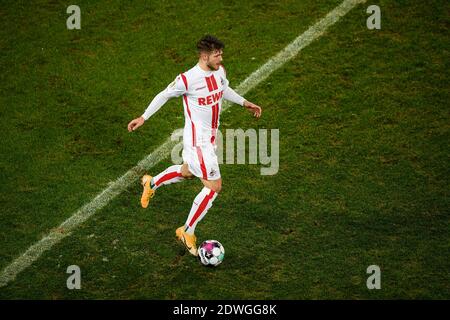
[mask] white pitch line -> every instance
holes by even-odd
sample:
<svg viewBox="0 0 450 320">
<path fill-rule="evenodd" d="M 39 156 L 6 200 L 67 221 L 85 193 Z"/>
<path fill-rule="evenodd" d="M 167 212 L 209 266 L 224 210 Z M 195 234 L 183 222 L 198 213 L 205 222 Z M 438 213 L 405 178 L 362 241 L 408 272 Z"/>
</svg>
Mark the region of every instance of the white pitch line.
<svg viewBox="0 0 450 320">
<path fill-rule="evenodd" d="M 57 228 L 49 232 L 50 233 L 27 249 L 24 253 L 3 269 L 0 275 L 0 287 L 6 286 L 10 282 L 14 280 L 18 274 L 28 267 L 42 255 L 42 254 L 64 238 L 70 235 L 73 230 L 102 208 L 139 178 L 144 172 L 166 158 L 177 141 L 172 141 L 170 136 L 162 145 L 142 160 L 135 166 L 111 184 L 94 198 L 93 200 L 82 207 Z M 365 0 L 345 0 L 341 4 L 331 11 L 323 18 L 298 37 L 276 55 L 270 59 L 262 66 L 245 79 L 235 90 L 243 95 L 263 81 L 272 73 L 289 60 L 293 58 L 304 48 L 323 34 L 331 26 L 358 4 L 367 2 Z M 231 104 L 225 103 L 222 110 L 225 111 Z"/>
</svg>

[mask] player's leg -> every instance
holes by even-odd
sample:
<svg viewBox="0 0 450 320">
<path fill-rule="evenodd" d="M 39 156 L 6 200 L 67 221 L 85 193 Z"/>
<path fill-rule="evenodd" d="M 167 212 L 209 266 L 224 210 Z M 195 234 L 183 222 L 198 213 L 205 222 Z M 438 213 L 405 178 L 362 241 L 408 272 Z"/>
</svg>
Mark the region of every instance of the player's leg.
<svg viewBox="0 0 450 320">
<path fill-rule="evenodd" d="M 188 234 L 193 235 L 195 231 L 197 225 L 203 218 L 211 207 L 219 192 L 221 188 L 221 179 L 210 181 L 203 179 L 201 179 L 204 185 L 203 189 L 199 193 L 194 200 L 188 217 L 185 224 L 185 232 Z"/>
<path fill-rule="evenodd" d="M 187 164 L 188 163 L 183 163 L 181 170 L 182 176 L 187 179 L 193 179 L 195 176 L 191 173 Z"/>
<path fill-rule="evenodd" d="M 200 180 L 201 180 L 204 186 L 210 189 L 215 191 L 216 193 L 220 193 L 220 192 L 222 188 L 222 180 L 221 178 L 216 180 L 206 180 L 201 178 Z"/>
<path fill-rule="evenodd" d="M 180 182 L 186 179 L 190 179 L 194 177 L 192 173 L 191 173 L 186 163 L 182 165 L 175 165 L 171 166 L 159 174 L 152 178 L 150 182 L 150 186 L 155 190 L 159 188 L 160 186 Z"/>
<path fill-rule="evenodd" d="M 221 190 L 222 182 L 220 175 L 220 171 L 215 153 L 211 148 L 204 147 L 200 149 L 197 147 L 196 154 L 196 161 L 192 161 L 188 163 L 190 171 L 196 176 L 200 178 L 204 186 L 194 200 L 185 224 L 176 230 L 176 235 L 185 245 L 191 254 L 197 255 L 196 241 L 196 237 L 194 233 L 197 225 L 205 216 L 208 211 L 211 207 L 218 194 Z"/>
<path fill-rule="evenodd" d="M 149 175 L 144 175 L 142 178 L 143 192 L 141 198 L 141 204 L 143 208 L 147 207 L 151 198 L 154 196 L 156 190 L 161 186 L 175 183 L 183 181 L 183 180 L 192 178 L 194 176 L 190 172 L 186 164 L 181 165 L 173 165 L 169 167 L 154 177 L 152 177 Z"/>
<path fill-rule="evenodd" d="M 204 186 L 200 192 L 195 198 L 192 205 L 191 209 L 185 224 L 176 230 L 176 234 L 179 239 L 183 242 L 191 254 L 197 255 L 196 241 L 196 237 L 194 233 L 197 225 L 204 217 L 210 208 L 211 208 L 214 201 L 217 197 L 221 189 L 221 180 L 220 178 L 217 180 L 209 180 L 201 179 L 204 185 Z"/>
</svg>

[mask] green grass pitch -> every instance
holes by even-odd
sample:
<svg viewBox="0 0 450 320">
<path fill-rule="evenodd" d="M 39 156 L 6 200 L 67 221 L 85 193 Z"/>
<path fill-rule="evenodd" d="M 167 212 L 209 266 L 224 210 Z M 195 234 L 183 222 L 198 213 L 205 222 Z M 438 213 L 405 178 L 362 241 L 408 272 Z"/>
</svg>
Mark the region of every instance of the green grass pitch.
<svg viewBox="0 0 450 320">
<path fill-rule="evenodd" d="M 139 201 L 141 189 L 138 181 L 17 276 L 15 280 L 0 289 L 0 299 L 446 299 L 450 298 L 449 85 L 449 1 L 378 0 L 360 4 L 245 97 L 263 107 L 263 116 L 257 121 L 236 104 L 221 116 L 221 129 L 280 129 L 280 167 L 277 175 L 260 176 L 261 165 L 221 165 L 223 190 L 195 231 L 200 240 L 217 239 L 226 247 L 225 261 L 217 268 L 204 268 L 175 241 L 174 230 L 184 223 L 193 200 L 202 187 L 198 179 L 160 188 L 148 210 L 141 209 Z M 232 88 L 343 1 L 337 0 L 271 1 L 195 1 L 75 1 L 81 9 L 81 30 L 66 29 L 68 1 L 50 0 L 45 1 L 5 1 L 0 8 L 0 122 L 1 142 L 0 173 L 0 270 L 6 266 L 165 141 L 175 129 L 183 126 L 181 99 L 170 101 L 139 130 L 128 134 L 126 124 L 143 112 L 152 98 L 179 74 L 196 64 L 195 42 L 207 32 L 225 41 L 224 61 Z M 373 3 L 381 7 L 381 30 L 368 30 L 366 8 Z M 82 289 L 67 290 L 68 265 L 79 265 L 82 273 Z M 372 264 L 381 267 L 381 290 L 368 290 L 366 268 Z M 168 158 L 149 170 L 155 175 L 171 164 Z"/>
</svg>

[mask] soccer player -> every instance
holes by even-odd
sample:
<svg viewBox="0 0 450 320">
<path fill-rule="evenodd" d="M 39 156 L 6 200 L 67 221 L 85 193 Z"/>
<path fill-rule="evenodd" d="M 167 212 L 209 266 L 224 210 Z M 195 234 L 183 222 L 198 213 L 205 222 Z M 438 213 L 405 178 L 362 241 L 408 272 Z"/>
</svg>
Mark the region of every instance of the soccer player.
<svg viewBox="0 0 450 320">
<path fill-rule="evenodd" d="M 191 254 L 197 255 L 196 237 L 194 233 L 198 222 L 204 217 L 221 190 L 222 182 L 216 152 L 216 138 L 223 99 L 227 100 L 245 107 L 258 119 L 261 115 L 261 108 L 253 103 L 246 100 L 229 87 L 225 69 L 222 64 L 224 44 L 214 36 L 206 35 L 197 44 L 199 59 L 197 64 L 189 70 L 177 76 L 175 80 L 163 91 L 156 95 L 141 117 L 132 120 L 128 125 L 128 131 L 133 131 L 141 126 L 170 99 L 182 96 L 184 109 L 185 122 L 183 137 L 182 165 L 172 165 L 154 177 L 146 174 L 142 178 L 143 191 L 141 199 L 141 204 L 143 208 L 147 207 L 156 190 L 161 186 L 179 182 L 196 177 L 200 178 L 204 186 L 193 202 L 190 212 L 184 225 L 176 229 L 176 236 L 186 247 Z"/>
</svg>

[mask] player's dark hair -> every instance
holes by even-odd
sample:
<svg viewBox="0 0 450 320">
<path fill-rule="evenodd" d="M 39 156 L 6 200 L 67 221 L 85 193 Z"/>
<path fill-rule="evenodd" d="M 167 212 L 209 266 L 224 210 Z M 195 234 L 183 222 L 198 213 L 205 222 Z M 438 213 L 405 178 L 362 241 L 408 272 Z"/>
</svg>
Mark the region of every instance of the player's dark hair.
<svg viewBox="0 0 450 320">
<path fill-rule="evenodd" d="M 225 46 L 224 43 L 215 37 L 211 35 L 205 35 L 204 37 L 200 39 L 197 43 L 197 49 L 199 53 L 204 52 L 210 53 L 216 50 L 219 50 L 224 49 Z"/>
</svg>

